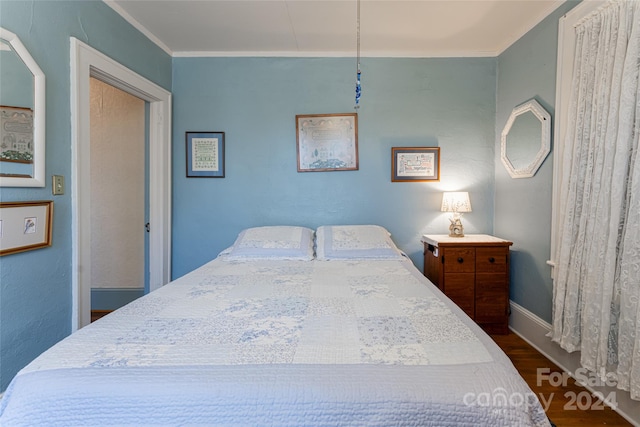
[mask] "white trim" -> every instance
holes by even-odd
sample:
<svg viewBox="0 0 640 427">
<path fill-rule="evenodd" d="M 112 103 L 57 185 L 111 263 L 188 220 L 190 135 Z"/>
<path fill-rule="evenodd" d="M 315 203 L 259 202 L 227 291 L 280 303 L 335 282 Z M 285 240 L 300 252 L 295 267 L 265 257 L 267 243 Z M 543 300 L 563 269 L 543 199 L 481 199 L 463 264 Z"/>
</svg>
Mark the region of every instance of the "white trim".
<svg viewBox="0 0 640 427">
<path fill-rule="evenodd" d="M 0 187 L 45 187 L 46 183 L 45 171 L 46 159 L 46 136 L 45 132 L 46 120 L 46 102 L 45 75 L 17 35 L 12 32 L 0 27 L 0 38 L 9 43 L 16 53 L 25 64 L 34 77 L 34 94 L 33 117 L 34 136 L 33 177 L 29 178 L 15 177 L 0 177 Z"/>
<path fill-rule="evenodd" d="M 564 210 L 564 202 L 561 198 L 562 161 L 564 154 L 564 141 L 566 134 L 572 83 L 575 47 L 575 26 L 582 18 L 607 3 L 604 1 L 585 0 L 566 14 L 559 20 L 556 89 L 554 139 L 553 185 L 552 192 L 551 248 L 550 259 L 547 263 L 551 266 L 551 275 L 555 280 L 556 274 L 556 252 L 557 240 L 559 239 L 561 214 Z"/>
<path fill-rule="evenodd" d="M 551 329 L 551 325 L 515 302 L 510 301 L 511 313 L 509 324 L 512 331 L 522 338 L 544 356 L 573 377 L 573 373 L 580 367 L 580 352 L 569 353 L 562 349 L 547 336 Z M 624 418 L 636 426 L 640 426 L 640 404 L 636 401 L 632 400 L 628 392 L 611 387 L 603 387 L 584 385 L 589 391 L 600 398 L 608 396 L 611 392 L 615 392 L 617 403 L 616 411 Z"/>
<path fill-rule="evenodd" d="M 90 242 L 90 152 L 89 77 L 95 77 L 148 102 L 150 107 L 149 140 L 149 221 L 151 225 L 149 237 L 150 291 L 156 290 L 170 281 L 171 237 L 171 93 L 151 82 L 77 39 L 71 37 L 71 101 L 72 157 L 72 294 L 73 303 L 72 332 L 90 323 Z"/>
<path fill-rule="evenodd" d="M 111 8 L 117 13 L 131 25 L 139 31 L 151 41 L 166 52 L 167 54 L 172 55 L 173 53 L 169 47 L 165 44 L 154 34 L 138 21 L 134 18 L 119 5 L 113 0 L 103 0 L 104 3 Z"/>
<path fill-rule="evenodd" d="M 172 57 L 210 57 L 214 58 L 219 57 L 275 57 L 298 58 L 354 58 L 354 52 L 338 51 L 229 51 L 180 51 L 173 53 Z M 455 58 L 494 57 L 498 56 L 500 52 L 496 51 L 445 51 L 423 52 L 408 51 L 404 52 L 395 52 L 376 51 L 374 52 L 361 52 L 361 58 Z"/>
</svg>

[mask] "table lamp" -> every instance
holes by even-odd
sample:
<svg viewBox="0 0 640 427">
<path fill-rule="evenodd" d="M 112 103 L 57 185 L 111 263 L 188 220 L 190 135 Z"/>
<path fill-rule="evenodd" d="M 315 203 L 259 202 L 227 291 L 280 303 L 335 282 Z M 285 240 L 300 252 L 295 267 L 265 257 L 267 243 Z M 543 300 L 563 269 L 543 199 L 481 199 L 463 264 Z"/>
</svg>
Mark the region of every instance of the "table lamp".
<svg viewBox="0 0 640 427">
<path fill-rule="evenodd" d="M 449 227 L 450 232 L 449 237 L 464 237 L 463 226 L 461 222 L 461 217 L 463 213 L 471 212 L 472 210 L 468 192 L 444 192 L 443 195 L 441 209 L 442 212 L 453 212 L 453 216 L 449 219 L 451 223 Z"/>
</svg>

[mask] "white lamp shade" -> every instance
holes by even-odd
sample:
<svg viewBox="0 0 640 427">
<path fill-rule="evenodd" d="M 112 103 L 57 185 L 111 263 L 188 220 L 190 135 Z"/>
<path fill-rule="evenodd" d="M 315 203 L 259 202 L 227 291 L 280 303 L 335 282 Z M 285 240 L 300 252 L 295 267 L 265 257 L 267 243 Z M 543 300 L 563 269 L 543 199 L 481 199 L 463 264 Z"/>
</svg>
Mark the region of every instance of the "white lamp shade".
<svg viewBox="0 0 640 427">
<path fill-rule="evenodd" d="M 443 194 L 441 210 L 443 212 L 451 212 L 466 213 L 472 211 L 468 192 L 444 192 Z"/>
</svg>

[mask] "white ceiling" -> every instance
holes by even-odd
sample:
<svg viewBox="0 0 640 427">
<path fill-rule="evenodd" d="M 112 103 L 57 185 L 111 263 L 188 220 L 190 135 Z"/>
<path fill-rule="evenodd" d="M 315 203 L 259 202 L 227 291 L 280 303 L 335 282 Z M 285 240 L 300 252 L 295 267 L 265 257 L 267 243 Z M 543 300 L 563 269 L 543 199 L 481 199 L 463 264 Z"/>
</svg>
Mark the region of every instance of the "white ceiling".
<svg viewBox="0 0 640 427">
<path fill-rule="evenodd" d="M 103 0 L 110 6 L 172 56 L 356 56 L 357 0 Z M 361 57 L 469 57 L 498 55 L 557 8 L 565 0 L 360 0 L 360 21 Z"/>
</svg>

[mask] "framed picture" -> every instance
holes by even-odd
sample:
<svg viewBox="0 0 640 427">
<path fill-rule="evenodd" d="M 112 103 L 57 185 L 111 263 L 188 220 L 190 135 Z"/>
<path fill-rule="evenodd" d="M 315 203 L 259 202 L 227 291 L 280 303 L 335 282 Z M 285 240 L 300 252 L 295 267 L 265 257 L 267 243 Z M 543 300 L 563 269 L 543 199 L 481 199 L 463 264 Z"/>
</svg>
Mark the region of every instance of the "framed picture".
<svg viewBox="0 0 640 427">
<path fill-rule="evenodd" d="M 392 147 L 392 174 L 391 178 L 393 182 L 439 181 L 440 177 L 440 147 Z"/>
<path fill-rule="evenodd" d="M 358 170 L 358 146 L 357 113 L 341 113 L 339 114 L 296 115 L 297 159 L 297 172 L 332 171 L 341 171 Z"/>
<path fill-rule="evenodd" d="M 186 177 L 201 177 L 224 178 L 225 174 L 225 165 L 224 161 L 225 153 L 224 139 L 225 135 L 224 132 L 186 132 Z"/>
<path fill-rule="evenodd" d="M 0 161 L 33 164 L 34 142 L 33 110 L 27 108 L 7 106 L 0 106 Z"/>
<path fill-rule="evenodd" d="M 0 256 L 51 246 L 52 232 L 53 201 L 29 201 L 25 202 L 0 202 Z"/>
</svg>

